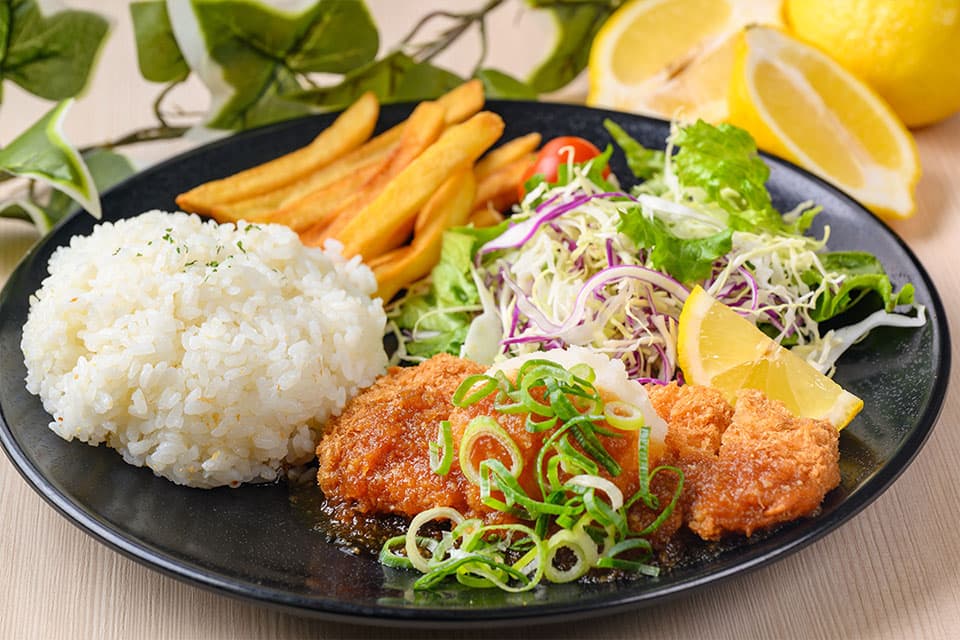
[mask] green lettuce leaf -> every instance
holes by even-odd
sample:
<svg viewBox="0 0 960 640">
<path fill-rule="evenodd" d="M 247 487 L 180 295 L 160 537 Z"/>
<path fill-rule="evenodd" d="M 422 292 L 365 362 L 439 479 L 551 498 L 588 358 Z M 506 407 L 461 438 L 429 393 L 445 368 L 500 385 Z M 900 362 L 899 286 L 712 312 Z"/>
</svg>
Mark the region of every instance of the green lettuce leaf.
<svg viewBox="0 0 960 640">
<path fill-rule="evenodd" d="M 77 10 L 64 10 L 48 15 L 42 14 L 36 0 L 7 0 L 0 3 L 0 80 L 9 79 L 27 91 L 48 100 L 61 100 L 76 96 L 86 86 L 98 52 L 109 28 L 108 20 L 95 13 Z"/>
<path fill-rule="evenodd" d="M 760 157 L 755 142 L 747 131 L 729 124 L 711 125 L 699 119 L 696 123 L 677 129 L 672 142 L 680 149 L 671 160 L 672 168 L 682 188 L 700 188 L 705 194 L 707 200 L 715 203 L 730 215 L 730 226 L 740 230 L 779 232 L 785 229 L 781 214 L 773 207 L 766 183 L 769 176 L 769 169 Z"/>
<path fill-rule="evenodd" d="M 876 294 L 885 311 L 891 312 L 898 306 L 913 303 L 914 287 L 908 283 L 898 291 L 894 291 L 893 286 L 879 259 L 873 255 L 863 251 L 838 251 L 820 254 L 821 264 L 828 273 L 845 275 L 844 279 L 839 289 L 821 295 L 816 302 L 815 310 L 812 316 L 814 320 L 821 321 L 827 320 L 843 313 L 871 294 Z M 819 272 L 811 270 L 804 274 L 804 280 L 811 285 L 819 284 L 821 277 Z"/>
<path fill-rule="evenodd" d="M 683 238 L 673 234 L 664 222 L 656 218 L 649 218 L 643 214 L 638 206 L 622 212 L 618 230 L 630 238 L 637 246 L 648 250 L 648 264 L 655 269 L 665 272 L 681 282 L 688 284 L 704 280 L 710 275 L 713 262 L 730 251 L 732 247 L 732 229 L 727 229 L 706 237 L 696 238 Z"/>
<path fill-rule="evenodd" d="M 428 357 L 440 353 L 459 354 L 475 313 L 458 310 L 464 307 L 480 308 L 480 297 L 473 279 L 471 269 L 473 257 L 481 245 L 504 232 L 506 222 L 496 226 L 479 229 L 463 226 L 444 233 L 440 260 L 431 273 L 431 286 L 425 293 L 408 297 L 402 300 L 394 320 L 401 329 L 416 329 L 421 338 L 406 345 L 408 354 L 415 357 Z"/>
<path fill-rule="evenodd" d="M 664 170 L 665 153 L 661 150 L 647 149 L 632 137 L 616 123 L 609 119 L 604 119 L 604 126 L 624 155 L 628 166 L 636 178 L 647 181 Z"/>
</svg>

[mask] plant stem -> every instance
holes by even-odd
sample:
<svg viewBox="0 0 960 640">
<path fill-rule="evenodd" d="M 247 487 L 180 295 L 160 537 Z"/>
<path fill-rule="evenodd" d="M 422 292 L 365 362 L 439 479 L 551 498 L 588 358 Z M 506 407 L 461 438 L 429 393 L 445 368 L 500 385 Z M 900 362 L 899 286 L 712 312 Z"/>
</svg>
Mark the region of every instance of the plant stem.
<svg viewBox="0 0 960 640">
<path fill-rule="evenodd" d="M 117 139 L 81 148 L 81 153 L 100 148 L 107 149 L 112 149 L 133 144 L 169 139 L 181 138 L 191 127 L 178 127 L 166 125 L 159 125 L 161 126 L 149 127 L 131 132 Z"/>
<path fill-rule="evenodd" d="M 485 20 L 488 14 L 501 5 L 506 0 L 489 0 L 486 4 L 473 12 L 459 13 L 439 10 L 426 14 L 400 43 L 400 48 L 412 46 L 412 41 L 423 27 L 431 21 L 437 18 L 445 18 L 456 21 L 455 24 L 441 32 L 436 38 L 415 47 L 411 56 L 419 62 L 428 62 L 444 51 L 464 34 L 473 24 L 478 24 L 481 35 L 481 55 L 476 67 L 479 68 L 486 56 L 486 35 Z"/>
</svg>

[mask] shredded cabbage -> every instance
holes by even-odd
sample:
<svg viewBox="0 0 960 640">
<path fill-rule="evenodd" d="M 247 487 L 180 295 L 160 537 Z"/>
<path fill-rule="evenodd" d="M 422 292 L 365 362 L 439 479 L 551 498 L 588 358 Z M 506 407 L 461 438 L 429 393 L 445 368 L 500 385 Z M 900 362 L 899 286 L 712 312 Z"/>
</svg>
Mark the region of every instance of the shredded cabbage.
<svg viewBox="0 0 960 640">
<path fill-rule="evenodd" d="M 701 122 L 672 130 L 665 155 L 645 150 L 613 124 L 609 131 L 647 178 L 628 192 L 600 177 L 600 167 L 568 161 L 557 184 L 535 182 L 506 226 L 488 234 L 457 229 L 447 240 L 472 247 L 472 259 L 435 269 L 429 295 L 442 300 L 447 273 L 472 285 L 474 313 L 464 314 L 466 306 L 428 309 L 425 314 L 439 314 L 441 329 L 456 315 L 456 340 L 439 340 L 486 364 L 526 353 L 579 345 L 621 360 L 631 378 L 646 382 L 667 382 L 678 377 L 676 350 L 678 318 L 688 292 L 696 283 L 822 371 L 831 373 L 838 356 L 877 325 L 918 326 L 924 323 L 923 309 L 913 304 L 910 284 L 895 292 L 878 259 L 863 252 L 827 252 L 828 226 L 820 239 L 803 235 L 819 209 L 806 202 L 784 215 L 774 209 L 765 186 L 768 172 L 748 134 L 728 126 L 715 127 Z M 873 292 L 879 294 L 884 309 L 855 326 L 821 334 L 819 323 L 842 313 Z M 424 303 L 423 293 L 400 299 L 391 315 L 398 319 Z M 408 320 L 397 329 L 408 350 L 419 341 Z"/>
</svg>

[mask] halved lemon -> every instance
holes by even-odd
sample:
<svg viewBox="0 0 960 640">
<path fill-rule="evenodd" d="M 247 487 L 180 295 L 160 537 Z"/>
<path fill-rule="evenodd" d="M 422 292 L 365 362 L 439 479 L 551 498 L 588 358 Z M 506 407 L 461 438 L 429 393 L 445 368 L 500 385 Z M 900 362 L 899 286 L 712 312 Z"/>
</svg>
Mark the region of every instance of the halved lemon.
<svg viewBox="0 0 960 640">
<path fill-rule="evenodd" d="M 734 58 L 735 38 L 745 25 L 754 23 L 782 25 L 781 0 L 634 0 L 621 7 L 606 21 L 594 40 L 589 58 L 589 105 L 649 114 L 669 118 L 723 120 L 727 114 L 727 94 Z"/>
<path fill-rule="evenodd" d="M 750 131 L 761 148 L 793 161 L 842 189 L 879 214 L 890 217 L 905 218 L 915 211 L 914 190 L 920 174 L 920 165 L 915 143 L 911 135 L 889 106 L 864 83 L 820 50 L 801 42 L 774 28 L 752 26 L 745 29 L 738 43 L 729 96 L 729 121 Z"/>
<path fill-rule="evenodd" d="M 761 390 L 767 397 L 782 401 L 790 411 L 799 416 L 827 420 L 839 429 L 847 425 L 863 407 L 863 401 L 815 369 L 804 360 L 776 342 L 730 308 L 714 299 L 697 285 L 685 303 L 680 316 L 678 334 L 678 359 L 686 382 L 712 387 L 720 391 L 731 403 L 735 400 L 737 391 L 748 388 Z"/>
</svg>

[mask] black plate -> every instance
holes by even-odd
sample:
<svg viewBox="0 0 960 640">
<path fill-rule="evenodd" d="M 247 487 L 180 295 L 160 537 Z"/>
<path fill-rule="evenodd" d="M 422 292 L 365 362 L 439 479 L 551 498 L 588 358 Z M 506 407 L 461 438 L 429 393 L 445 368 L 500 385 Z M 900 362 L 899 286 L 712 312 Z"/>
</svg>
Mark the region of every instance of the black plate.
<svg viewBox="0 0 960 640">
<path fill-rule="evenodd" d="M 289 610 L 364 623 L 466 624 L 518 620 L 547 622 L 647 604 L 706 585 L 784 557 L 843 524 L 886 489 L 916 455 L 940 412 L 949 372 L 949 338 L 943 306 L 931 280 L 910 250 L 879 220 L 842 193 L 784 161 L 769 159 L 774 203 L 784 211 L 807 199 L 825 206 L 813 232 L 819 234 L 824 223 L 831 225 L 830 248 L 867 250 L 879 256 L 895 283 L 913 282 L 919 302 L 927 307 L 929 322 L 922 329 L 878 329 L 841 359 L 835 379 L 865 400 L 865 409 L 841 435 L 842 485 L 826 498 L 820 515 L 741 544 L 700 549 L 703 559 L 656 578 L 545 587 L 522 595 L 452 589 L 441 593 L 413 593 L 408 574 L 382 568 L 373 556 L 354 556 L 328 541 L 315 528 L 308 510 L 291 499 L 287 486 L 247 486 L 237 489 L 195 490 L 174 485 L 144 469 L 126 465 L 113 450 L 65 442 L 46 427 L 49 420 L 38 399 L 24 390 L 25 367 L 19 346 L 30 294 L 39 287 L 52 251 L 76 234 L 89 234 L 95 222 L 85 214 L 68 219 L 27 256 L 10 279 L 0 298 L 0 442 L 27 482 L 68 519 L 100 541 L 146 565 L 193 584 Z M 284 123 L 238 135 L 192 151 L 137 175 L 103 196 L 104 218 L 114 220 L 155 208 L 174 209 L 174 196 L 199 183 L 221 177 L 301 146 L 332 121 L 331 114 Z M 669 127 L 662 121 L 572 106 L 494 101 L 488 107 L 502 114 L 507 124 L 505 139 L 537 129 L 546 137 L 576 133 L 603 146 L 609 139 L 600 123 L 611 116 L 644 144 L 662 147 Z M 384 107 L 380 126 L 390 126 L 409 114 L 410 106 Z M 618 156 L 612 164 L 617 175 L 630 175 Z"/>
</svg>

